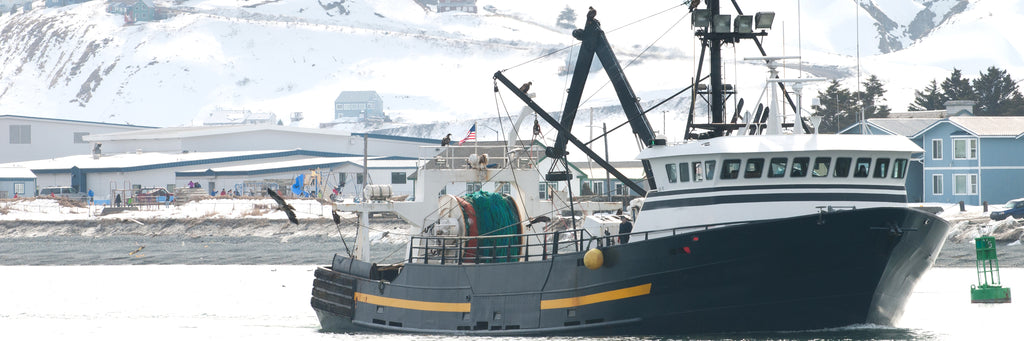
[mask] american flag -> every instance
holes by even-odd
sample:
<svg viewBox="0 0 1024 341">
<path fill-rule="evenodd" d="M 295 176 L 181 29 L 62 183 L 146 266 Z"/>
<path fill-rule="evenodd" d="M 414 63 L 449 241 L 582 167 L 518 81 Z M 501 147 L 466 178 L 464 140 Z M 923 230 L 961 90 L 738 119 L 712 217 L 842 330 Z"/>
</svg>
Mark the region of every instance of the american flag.
<svg viewBox="0 0 1024 341">
<path fill-rule="evenodd" d="M 461 140 L 460 140 L 459 144 L 460 146 L 467 141 L 471 140 L 475 141 L 476 139 L 476 124 L 474 123 L 472 127 L 470 129 L 466 137 Z"/>
</svg>

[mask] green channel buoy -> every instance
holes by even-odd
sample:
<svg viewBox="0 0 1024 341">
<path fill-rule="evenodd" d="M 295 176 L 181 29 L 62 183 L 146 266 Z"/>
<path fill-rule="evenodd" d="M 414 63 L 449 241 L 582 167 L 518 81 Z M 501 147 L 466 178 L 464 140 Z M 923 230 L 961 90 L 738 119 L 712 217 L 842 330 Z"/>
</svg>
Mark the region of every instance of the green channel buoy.
<svg viewBox="0 0 1024 341">
<path fill-rule="evenodd" d="M 976 264 L 978 280 L 978 286 L 972 284 L 971 289 L 971 303 L 1011 303 L 1011 297 L 1010 289 L 1001 286 L 996 248 L 995 238 L 990 236 L 983 236 L 975 239 L 977 259 Z"/>
</svg>

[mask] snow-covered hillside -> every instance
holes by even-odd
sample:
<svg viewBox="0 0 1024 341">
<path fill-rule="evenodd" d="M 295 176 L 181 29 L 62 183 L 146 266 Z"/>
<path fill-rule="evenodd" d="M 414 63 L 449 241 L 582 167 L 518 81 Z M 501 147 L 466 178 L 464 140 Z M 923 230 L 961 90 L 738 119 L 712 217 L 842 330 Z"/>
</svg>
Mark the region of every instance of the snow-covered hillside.
<svg viewBox="0 0 1024 341">
<path fill-rule="evenodd" d="M 306 119 L 298 124 L 314 127 L 333 118 L 333 100 L 343 90 L 376 90 L 384 97 L 386 113 L 405 123 L 444 122 L 442 126 L 405 132 L 435 138 L 444 130 L 460 136 L 475 119 L 518 113 L 522 104 L 507 94 L 500 100 L 493 95 L 492 73 L 502 69 L 515 82 L 532 81 L 537 102 L 550 111 L 559 112 L 564 98 L 566 62 L 575 52 L 569 30 L 555 26 L 559 13 L 568 7 L 576 11 L 578 26 L 582 26 L 587 6 L 594 6 L 623 65 L 633 87 L 645 103 L 653 103 L 687 86 L 695 70 L 693 56 L 700 53 L 692 38 L 686 7 L 676 0 L 616 1 L 478 0 L 479 13 L 437 13 L 411 0 L 195 0 L 155 1 L 171 15 L 167 20 L 126 25 L 122 16 L 105 12 L 107 2 L 99 0 L 57 8 L 44 8 L 44 1 L 36 0 L 31 11 L 0 14 L 0 113 L 161 126 L 189 125 L 216 107 L 274 112 L 285 121 L 291 112 L 302 112 Z M 887 85 L 889 106 L 901 111 L 912 99 L 913 91 L 933 79 L 943 79 L 955 66 L 971 77 L 990 65 L 1006 69 L 1015 77 L 1024 77 L 1023 40 L 1010 38 L 1014 24 L 1024 20 L 1024 1 L 904 0 L 813 1 L 777 0 L 743 2 L 745 13 L 770 10 L 777 12 L 776 25 L 764 42 L 769 55 L 804 55 L 804 74 L 841 79 L 851 88 L 856 87 L 857 22 L 859 18 L 862 75 L 876 74 Z M 735 83 L 749 103 L 760 94 L 765 71 L 760 65 L 735 61 L 759 54 L 748 44 L 724 52 L 727 83 Z M 593 73 L 585 91 L 581 120 L 590 107 L 606 108 L 617 103 L 603 73 Z M 683 119 L 683 99 L 651 118 L 652 125 L 674 137 L 672 119 Z M 494 138 L 501 126 L 478 129 L 482 139 Z M 623 120 L 619 116 L 595 115 L 614 126 Z M 794 64 L 785 76 L 797 77 Z M 734 12 L 726 0 L 723 11 Z"/>
</svg>

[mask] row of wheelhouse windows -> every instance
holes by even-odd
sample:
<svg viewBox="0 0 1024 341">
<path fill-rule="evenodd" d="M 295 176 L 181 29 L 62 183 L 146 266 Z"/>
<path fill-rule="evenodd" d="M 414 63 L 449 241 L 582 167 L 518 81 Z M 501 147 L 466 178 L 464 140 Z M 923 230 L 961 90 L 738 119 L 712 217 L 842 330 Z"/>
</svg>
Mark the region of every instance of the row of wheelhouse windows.
<svg viewBox="0 0 1024 341">
<path fill-rule="evenodd" d="M 763 158 L 733 159 L 723 160 L 719 175 L 721 179 L 737 179 L 741 176 L 746 179 L 769 178 L 804 178 L 809 174 L 813 177 L 823 177 L 848 178 L 851 174 L 856 178 L 886 178 L 901 179 L 905 177 L 908 159 L 900 158 L 893 160 L 889 158 L 875 158 L 863 157 L 855 159 L 851 157 L 814 157 L 797 157 L 791 158 L 777 157 L 768 159 Z M 717 160 L 691 162 L 672 163 L 664 164 L 669 183 L 714 180 Z"/>
</svg>

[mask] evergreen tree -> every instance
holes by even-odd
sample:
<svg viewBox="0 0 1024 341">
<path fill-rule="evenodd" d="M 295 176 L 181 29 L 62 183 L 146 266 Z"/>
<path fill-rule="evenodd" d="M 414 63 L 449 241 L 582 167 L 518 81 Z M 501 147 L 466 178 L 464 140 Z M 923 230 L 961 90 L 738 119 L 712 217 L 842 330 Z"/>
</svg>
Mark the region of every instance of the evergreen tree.
<svg viewBox="0 0 1024 341">
<path fill-rule="evenodd" d="M 954 68 L 950 76 L 944 80 L 941 84 L 942 91 L 949 100 L 975 100 L 975 94 L 973 88 L 971 87 L 970 80 L 962 77 L 961 70 Z"/>
<path fill-rule="evenodd" d="M 1024 115 L 1024 98 L 1020 93 L 1017 85 L 1006 71 L 993 66 L 988 68 L 986 72 L 979 72 L 979 77 L 972 82 L 976 92 L 977 106 L 976 116 L 1019 116 Z"/>
<path fill-rule="evenodd" d="M 848 89 L 841 87 L 839 80 L 832 80 L 829 86 L 823 91 L 818 91 L 818 97 L 820 101 L 820 105 L 813 106 L 814 114 L 822 116 L 822 120 L 819 129 L 819 133 L 835 133 L 844 128 L 856 123 L 859 111 L 857 110 L 856 101 L 853 95 Z"/>
<path fill-rule="evenodd" d="M 570 29 L 576 29 L 575 23 L 576 19 L 576 15 L 573 9 L 567 6 L 560 14 L 556 22 L 556 26 L 563 28 Z"/>
<path fill-rule="evenodd" d="M 915 90 L 915 100 L 908 108 L 908 110 L 913 111 L 940 110 L 945 108 L 945 102 L 949 100 L 943 92 L 939 88 L 936 80 L 933 79 L 923 90 Z"/>
<path fill-rule="evenodd" d="M 858 109 L 863 108 L 865 119 L 876 118 L 887 118 L 891 110 L 885 103 L 884 95 L 886 91 L 883 86 L 882 82 L 875 75 L 871 75 L 866 81 L 862 83 L 864 89 L 857 97 L 861 101 Z"/>
</svg>

